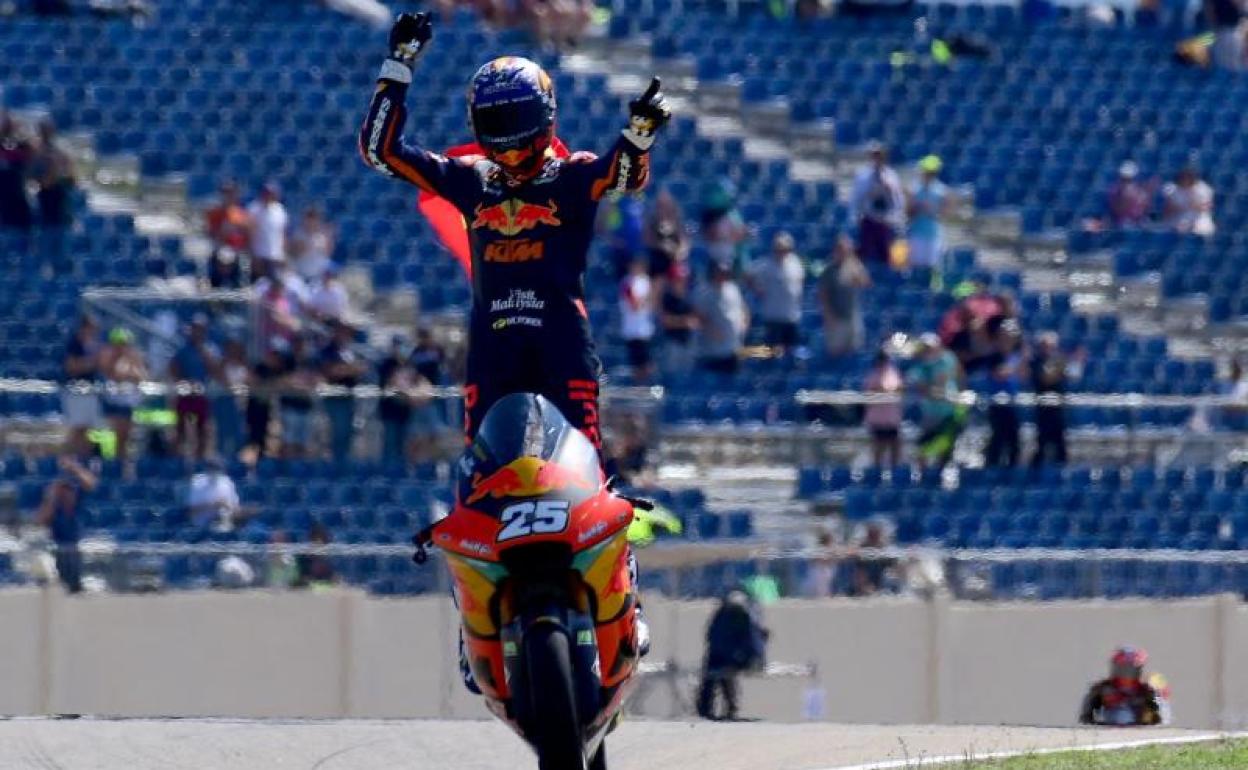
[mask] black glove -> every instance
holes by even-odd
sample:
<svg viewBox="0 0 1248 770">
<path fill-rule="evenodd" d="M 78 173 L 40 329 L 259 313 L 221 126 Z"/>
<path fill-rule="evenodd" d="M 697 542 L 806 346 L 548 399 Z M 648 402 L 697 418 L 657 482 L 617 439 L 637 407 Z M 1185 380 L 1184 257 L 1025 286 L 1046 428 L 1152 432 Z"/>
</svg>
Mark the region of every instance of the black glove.
<svg viewBox="0 0 1248 770">
<path fill-rule="evenodd" d="M 416 14 L 402 13 L 396 19 L 389 36 L 389 54 L 390 58 L 411 67 L 425 51 L 432 36 L 432 23 L 430 14 L 422 12 Z"/>
<path fill-rule="evenodd" d="M 664 95 L 659 90 L 661 85 L 659 77 L 654 77 L 645 93 L 640 97 L 629 102 L 630 118 L 629 126 L 623 132 L 624 137 L 640 150 L 648 150 L 654 141 L 655 133 L 671 119 L 671 110 Z"/>
</svg>

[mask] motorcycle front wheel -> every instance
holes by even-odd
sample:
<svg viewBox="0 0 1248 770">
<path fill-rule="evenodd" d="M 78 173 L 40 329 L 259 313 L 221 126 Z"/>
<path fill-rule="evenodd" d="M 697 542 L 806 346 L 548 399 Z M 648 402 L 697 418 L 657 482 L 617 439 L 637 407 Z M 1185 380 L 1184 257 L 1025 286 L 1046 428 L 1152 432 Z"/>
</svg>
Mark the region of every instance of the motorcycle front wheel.
<svg viewBox="0 0 1248 770">
<path fill-rule="evenodd" d="M 574 690 L 570 650 L 568 636 L 563 630 L 549 623 L 538 623 L 527 632 L 524 639 L 524 652 L 531 691 L 532 713 L 537 720 L 533 727 L 535 744 L 538 751 L 540 770 L 586 770 L 582 749 L 581 730 Z M 605 752 L 600 751 L 592 770 L 605 770 Z"/>
<path fill-rule="evenodd" d="M 605 743 L 600 746 L 589 765 L 588 770 L 607 770 L 607 761 Z"/>
</svg>

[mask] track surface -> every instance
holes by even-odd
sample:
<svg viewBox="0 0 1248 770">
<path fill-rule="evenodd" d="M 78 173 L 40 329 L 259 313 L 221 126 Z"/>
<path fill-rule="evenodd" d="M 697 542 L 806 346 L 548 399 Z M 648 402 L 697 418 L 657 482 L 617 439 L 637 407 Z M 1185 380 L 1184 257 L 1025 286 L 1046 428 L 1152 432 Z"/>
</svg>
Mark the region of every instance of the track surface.
<svg viewBox="0 0 1248 770">
<path fill-rule="evenodd" d="M 251 770 L 255 768 L 296 768 L 304 770 L 390 769 L 469 770 L 528 770 L 537 764 L 517 737 L 495 722 L 441 721 L 329 721 L 16 719 L 0 721 L 0 768 L 7 770 Z M 631 722 L 625 725 L 609 739 L 610 770 L 665 770 L 669 768 L 695 768 L 699 770 L 822 770 L 887 760 L 1089 745 L 1132 739 L 1192 734 L 1182 730 L 1150 730 L 1146 733 L 1081 729 L 958 726 L 922 727 L 811 724 Z"/>
</svg>

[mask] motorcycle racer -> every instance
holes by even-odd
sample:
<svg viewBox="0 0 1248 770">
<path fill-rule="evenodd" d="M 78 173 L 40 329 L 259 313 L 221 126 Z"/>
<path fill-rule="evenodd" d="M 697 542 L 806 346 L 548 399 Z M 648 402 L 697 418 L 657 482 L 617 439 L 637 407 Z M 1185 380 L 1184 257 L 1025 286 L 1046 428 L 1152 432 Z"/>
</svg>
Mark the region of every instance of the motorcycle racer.
<svg viewBox="0 0 1248 770">
<path fill-rule="evenodd" d="M 468 117 L 482 154 L 449 158 L 403 140 L 405 100 L 417 60 L 425 53 L 432 38 L 432 21 L 426 12 L 399 15 L 389 36 L 389 56 L 384 60 L 358 142 L 366 165 L 449 201 L 465 219 L 471 256 L 472 302 L 464 394 L 466 443 L 471 447 L 488 409 L 509 393 L 532 392 L 545 397 L 601 451 L 598 411 L 599 364 L 584 304 L 584 274 L 599 201 L 609 193 L 641 190 L 649 180 L 649 152 L 656 134 L 671 114 L 656 77 L 642 96 L 629 102 L 630 119 L 611 151 L 602 158 L 583 151 L 561 159 L 554 151 L 557 105 L 553 81 L 539 65 L 521 57 L 501 57 L 484 64 L 473 77 L 468 88 Z M 649 646 L 649 629 L 638 606 L 636 620 L 638 650 L 644 655 Z M 468 665 L 460 635 L 460 665 L 466 687 L 480 693 Z M 627 565 L 636 586 L 636 562 L 630 551 Z"/>
<path fill-rule="evenodd" d="M 657 77 L 642 96 L 630 102 L 630 119 L 610 153 L 601 157 L 583 151 L 559 159 L 552 150 L 557 109 L 553 80 L 536 63 L 519 57 L 501 57 L 484 64 L 472 78 L 468 92 L 469 121 L 483 154 L 452 158 L 423 149 L 401 138 L 406 116 L 405 99 L 418 58 L 425 53 L 433 35 L 429 14 L 400 14 L 390 34 L 390 55 L 384 60 L 358 143 L 367 165 L 447 200 L 465 217 L 472 265 L 472 292 L 465 392 L 465 443 L 471 442 L 487 409 L 505 394 L 528 391 L 545 395 L 599 448 L 598 383 L 600 368 L 584 304 L 584 274 L 597 206 L 606 193 L 640 190 L 649 178 L 649 152 L 657 131 L 671 118 Z"/>
<path fill-rule="evenodd" d="M 1160 676 L 1155 674 L 1145 680 L 1143 670 L 1148 658 L 1147 654 L 1143 649 L 1125 646 L 1115 650 L 1110 663 L 1110 677 L 1092 684 L 1082 703 L 1079 720 L 1081 724 L 1111 725 L 1115 726 L 1164 725 L 1170 722 L 1169 689 Z"/>
</svg>

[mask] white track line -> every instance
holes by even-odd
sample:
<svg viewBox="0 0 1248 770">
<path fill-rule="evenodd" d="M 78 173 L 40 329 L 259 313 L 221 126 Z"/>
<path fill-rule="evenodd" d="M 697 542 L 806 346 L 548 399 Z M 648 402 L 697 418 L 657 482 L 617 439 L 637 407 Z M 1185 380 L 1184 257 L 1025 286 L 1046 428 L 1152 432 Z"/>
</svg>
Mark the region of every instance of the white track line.
<svg viewBox="0 0 1248 770">
<path fill-rule="evenodd" d="M 930 757 L 921 757 L 853 765 L 828 767 L 818 770 L 911 770 L 974 761 L 1011 758 L 1036 755 L 1044 755 L 1068 752 L 1095 752 L 1137 748 L 1160 745 L 1177 745 L 1208 742 L 1226 739 L 1248 738 L 1248 732 L 1232 732 L 1228 733 L 1208 733 L 1186 736 L 1148 739 L 1067 747 L 1063 748 L 1058 747 L 992 752 L 980 754 L 967 754 Z"/>
</svg>

